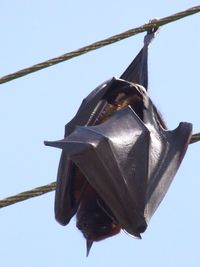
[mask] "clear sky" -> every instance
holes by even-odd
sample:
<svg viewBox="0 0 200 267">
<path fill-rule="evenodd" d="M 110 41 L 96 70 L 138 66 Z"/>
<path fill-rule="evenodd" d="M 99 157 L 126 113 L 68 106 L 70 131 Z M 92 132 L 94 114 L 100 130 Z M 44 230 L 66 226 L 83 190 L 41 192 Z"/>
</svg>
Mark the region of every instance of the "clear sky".
<svg viewBox="0 0 200 267">
<path fill-rule="evenodd" d="M 200 197 L 199 161 L 200 143 L 190 146 L 181 166 L 166 197 L 152 219 L 147 230 L 140 241 L 134 239 L 124 233 L 93 245 L 90 256 L 86 258 L 85 240 L 75 226 L 75 218 L 64 228 L 55 221 L 53 208 L 54 202 L 54 192 L 4 208 L 0 210 L 0 235 L 1 239 L 0 266 L 5 267 L 39 267 L 43 266 L 76 267 L 119 267 L 123 266 L 152 267 L 185 266 L 200 267 L 199 246 L 200 226 L 200 213 L 199 209 Z M 55 66 L 2 85 L 0 89 L 0 120 L 1 124 L 0 141 L 0 155 L 1 159 L 0 176 L 0 199 L 20 192 L 55 181 L 60 153 L 60 150 L 43 146 L 43 140 L 54 140 L 62 138 L 65 124 L 73 117 L 82 100 L 88 93 L 102 82 L 113 76 L 119 77 L 142 46 L 144 33 Z M 156 17 L 160 18 L 199 4 L 199 1 L 184 0 L 165 1 L 167 0 L 137 1 L 126 0 L 76 1 L 53 0 L 31 1 L 24 0 L 14 1 L 9 0 L 0 2 L 1 47 L 0 52 L 0 77 L 20 69 L 62 54 L 80 47 L 140 25 Z M 158 35 L 149 49 L 149 92 L 171 130 L 181 121 L 193 122 L 194 132 L 200 131 L 199 105 L 200 93 L 199 81 L 200 43 L 199 31 L 200 13 L 162 27 Z"/>
</svg>

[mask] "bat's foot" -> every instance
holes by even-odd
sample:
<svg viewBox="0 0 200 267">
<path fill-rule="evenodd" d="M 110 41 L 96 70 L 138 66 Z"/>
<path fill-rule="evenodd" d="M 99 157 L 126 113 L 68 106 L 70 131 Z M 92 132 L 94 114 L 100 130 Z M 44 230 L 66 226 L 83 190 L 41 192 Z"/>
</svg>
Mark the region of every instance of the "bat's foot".
<svg viewBox="0 0 200 267">
<path fill-rule="evenodd" d="M 147 33 L 144 38 L 144 45 L 149 46 L 149 45 L 151 42 L 155 37 L 159 31 L 159 27 L 155 27 L 151 28 L 151 29 L 147 31 Z M 159 19 L 157 18 L 155 18 L 153 19 L 152 19 L 148 22 L 151 23 L 155 22 Z"/>
</svg>

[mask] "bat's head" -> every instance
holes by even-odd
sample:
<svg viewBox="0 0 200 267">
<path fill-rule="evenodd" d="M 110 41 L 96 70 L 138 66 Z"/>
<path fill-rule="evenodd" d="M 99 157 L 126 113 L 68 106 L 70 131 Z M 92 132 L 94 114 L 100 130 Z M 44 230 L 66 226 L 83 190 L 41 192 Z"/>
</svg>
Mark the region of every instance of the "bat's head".
<svg viewBox="0 0 200 267">
<path fill-rule="evenodd" d="M 121 227 L 115 223 L 112 218 L 102 207 L 104 204 L 94 189 L 88 184 L 83 195 L 82 196 L 77 214 L 77 227 L 82 233 L 86 240 L 87 248 L 87 256 L 94 241 L 99 241 L 120 233 Z"/>
</svg>

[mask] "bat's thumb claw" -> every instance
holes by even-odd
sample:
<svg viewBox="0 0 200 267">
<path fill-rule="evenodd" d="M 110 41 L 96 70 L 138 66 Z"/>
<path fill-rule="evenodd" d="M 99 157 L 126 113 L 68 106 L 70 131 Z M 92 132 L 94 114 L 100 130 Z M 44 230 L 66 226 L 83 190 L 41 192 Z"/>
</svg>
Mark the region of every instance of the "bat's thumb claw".
<svg viewBox="0 0 200 267">
<path fill-rule="evenodd" d="M 61 140 L 59 141 L 44 141 L 44 143 L 47 147 L 48 146 L 59 148 L 62 148 L 63 146 L 63 141 Z"/>
</svg>

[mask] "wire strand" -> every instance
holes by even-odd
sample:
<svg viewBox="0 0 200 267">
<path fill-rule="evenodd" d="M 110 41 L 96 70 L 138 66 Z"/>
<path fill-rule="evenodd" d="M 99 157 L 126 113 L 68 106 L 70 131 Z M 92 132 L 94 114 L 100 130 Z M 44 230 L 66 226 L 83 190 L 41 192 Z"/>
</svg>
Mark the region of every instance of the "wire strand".
<svg viewBox="0 0 200 267">
<path fill-rule="evenodd" d="M 21 77 L 32 73 L 40 70 L 54 65 L 73 58 L 84 54 L 97 49 L 114 43 L 137 34 L 172 22 L 194 14 L 200 12 L 200 5 L 196 6 L 188 9 L 174 14 L 157 20 L 153 20 L 148 23 L 138 27 L 129 30 L 113 36 L 83 47 L 65 54 L 37 64 L 27 68 L 25 68 L 19 71 L 9 74 L 0 78 L 0 84 L 6 83 L 7 82 Z"/>
<path fill-rule="evenodd" d="M 190 142 L 190 144 L 192 144 L 196 142 L 200 141 L 200 133 L 199 133 L 192 135 Z"/>
<path fill-rule="evenodd" d="M 0 208 L 2 208 L 16 203 L 19 202 L 35 197 L 45 194 L 54 190 L 55 190 L 56 186 L 56 182 L 52 182 L 52 183 L 42 186 L 38 187 L 28 191 L 24 191 L 24 192 L 11 196 L 4 199 L 0 200 Z"/>
</svg>

